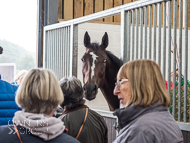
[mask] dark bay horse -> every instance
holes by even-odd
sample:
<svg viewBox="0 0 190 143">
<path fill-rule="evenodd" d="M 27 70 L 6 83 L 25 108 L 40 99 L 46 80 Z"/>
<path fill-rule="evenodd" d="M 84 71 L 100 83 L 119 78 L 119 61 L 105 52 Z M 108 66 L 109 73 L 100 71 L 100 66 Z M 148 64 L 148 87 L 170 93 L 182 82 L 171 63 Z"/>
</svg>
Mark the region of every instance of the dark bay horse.
<svg viewBox="0 0 190 143">
<path fill-rule="evenodd" d="M 91 43 L 90 38 L 87 31 L 84 36 L 84 46 L 86 47 L 86 51 L 81 59 L 83 63 L 82 68 L 84 88 L 85 97 L 87 100 L 91 100 L 95 99 L 98 92 L 98 87 L 101 90 L 108 104 L 111 111 L 115 111 L 114 110 L 119 108 L 119 102 L 118 97 L 113 94 L 113 92 L 115 85 L 117 73 L 119 69 L 122 64 L 121 60 L 114 55 L 110 52 L 105 49 L 108 45 L 108 35 L 105 31 L 104 37 L 103 35 L 101 46 L 97 43 Z"/>
</svg>

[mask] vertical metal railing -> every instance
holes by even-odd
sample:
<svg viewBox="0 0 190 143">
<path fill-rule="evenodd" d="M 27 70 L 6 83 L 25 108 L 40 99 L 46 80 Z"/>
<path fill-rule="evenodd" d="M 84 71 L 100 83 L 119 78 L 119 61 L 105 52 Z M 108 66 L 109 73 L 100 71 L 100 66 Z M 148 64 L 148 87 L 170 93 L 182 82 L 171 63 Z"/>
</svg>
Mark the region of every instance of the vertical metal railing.
<svg viewBox="0 0 190 143">
<path fill-rule="evenodd" d="M 178 96 L 179 94 L 181 98 L 181 86 L 182 78 L 181 80 L 182 68 L 181 70 L 182 66 L 182 0 L 180 0 L 179 3 L 179 68 L 178 72 L 179 70 L 178 82 L 179 80 L 178 84 L 179 82 L 178 87 Z M 184 111 L 184 122 L 186 122 L 186 111 Z M 178 106 L 180 105 L 181 107 L 181 104 L 178 104 Z M 185 108 L 185 103 L 184 105 L 184 110 Z M 178 116 L 178 120 L 180 120 L 179 118 Z M 180 100 L 181 102 L 181 99 L 177 99 Z M 178 112 L 179 114 L 179 109 Z"/>
<path fill-rule="evenodd" d="M 167 77 L 168 81 L 168 92 L 170 96 L 171 82 L 171 75 L 170 77 L 171 71 L 171 1 L 168 1 L 168 76 L 167 74 L 168 78 Z M 175 110 L 174 101 L 175 101 L 173 98 L 173 102 L 172 106 L 173 105 L 172 112 L 173 116 L 175 114 Z"/>
<path fill-rule="evenodd" d="M 159 11 L 159 16 L 158 20 L 159 18 L 158 25 L 158 63 L 161 68 L 161 3 L 158 3 Z"/>
<path fill-rule="evenodd" d="M 45 40 L 46 38 L 45 45 L 46 45 L 45 48 L 44 68 L 46 68 L 51 70 L 54 72 L 58 79 L 59 80 L 64 77 L 66 76 L 70 76 L 70 69 L 71 71 L 70 64 L 70 42 L 70 27 L 68 26 L 69 27 L 60 28 L 52 30 L 46 31 Z"/>
<path fill-rule="evenodd" d="M 174 43 L 173 47 L 174 45 L 173 52 L 173 97 L 175 97 L 176 93 L 175 94 L 176 88 L 175 84 L 176 86 L 176 43 L 177 45 L 176 40 L 176 35 L 177 37 L 176 29 L 177 23 L 176 25 L 177 21 L 177 0 L 174 0 L 174 11 L 173 22 L 173 26 L 174 34 L 172 35 L 173 37 L 173 42 L 174 40 L 173 45 Z M 180 107 L 178 106 L 178 122 L 180 119 L 180 113 L 179 113 L 181 105 Z M 178 95 L 178 105 L 181 104 L 180 100 L 179 102 L 180 97 Z M 173 103 L 175 107 L 175 102 L 173 102 Z"/>
<path fill-rule="evenodd" d="M 138 59 L 138 54 L 139 52 L 138 47 L 139 37 L 138 39 L 139 35 L 138 37 L 139 25 L 139 10 L 137 7 L 136 12 L 136 41 L 135 39 L 136 43 L 136 59 Z"/>
<path fill-rule="evenodd" d="M 140 11 L 140 59 L 142 59 L 143 53 L 143 9 L 141 6 Z"/>
<path fill-rule="evenodd" d="M 184 66 L 185 64 L 184 75 L 184 107 L 185 112 L 187 112 L 187 110 L 185 110 L 185 109 L 187 106 L 187 81 L 188 65 L 188 2 L 189 4 L 188 0 L 185 0 L 185 53 L 184 60 L 185 58 L 185 62 Z M 190 105 L 189 107 L 189 112 L 190 110 Z M 189 115 L 190 117 L 190 112 Z"/>
<path fill-rule="evenodd" d="M 151 59 L 152 47 L 152 5 L 150 5 L 149 8 L 149 59 Z"/>
<path fill-rule="evenodd" d="M 153 50 L 154 48 L 153 53 L 154 53 L 153 56 L 154 61 L 156 61 L 156 35 L 157 37 L 156 32 L 156 28 L 157 14 L 157 7 L 155 3 L 154 5 L 154 9 L 153 7 L 154 12 L 153 17 L 153 28 L 154 34 L 153 38 L 154 36 L 153 41 Z"/>
<path fill-rule="evenodd" d="M 145 40 L 144 45 L 145 50 L 144 53 L 144 57 L 146 60 L 147 56 L 147 6 L 143 9 L 145 10 L 144 17 L 145 21 L 144 19 L 144 26 L 145 32 L 144 33 L 145 37 L 144 42 Z"/>
<path fill-rule="evenodd" d="M 162 53 L 163 57 L 163 61 L 162 68 L 163 78 L 166 79 L 166 73 L 165 75 L 166 71 L 166 2 L 163 2 L 163 55 Z"/>
<path fill-rule="evenodd" d="M 171 97 L 172 105 L 170 109 L 174 118 L 179 121 L 187 122 L 187 110 L 187 105 L 189 105 L 187 98 L 187 86 L 188 54 L 188 8 L 188 4 L 184 8 L 182 3 L 188 1 L 179 0 L 179 7 L 177 2 L 177 0 L 157 2 L 156 3 L 134 9 L 125 11 L 128 15 L 127 20 L 130 22 L 126 24 L 128 36 L 126 40 L 128 45 L 127 48 L 129 50 L 127 54 L 131 53 L 132 54 L 131 58 L 129 55 L 126 57 L 130 58 L 126 61 L 138 59 L 151 59 L 157 62 L 161 69 L 164 79 L 167 80 L 167 88 L 168 92 Z M 183 9 L 185 9 L 185 29 L 182 29 L 182 21 L 183 23 L 182 15 Z M 181 75 L 185 74 L 184 75 L 184 93 L 182 93 L 182 79 Z M 182 39 L 182 31 L 185 31 L 185 41 L 183 47 Z M 128 13 L 132 11 L 132 23 Z M 148 6 L 149 17 L 147 19 L 147 6 Z M 129 41 L 130 35 L 130 29 L 132 29 L 131 35 L 131 39 Z M 136 22 L 135 33 L 134 30 L 135 20 Z M 183 49 L 185 54 L 182 56 L 182 49 Z M 182 63 L 182 57 L 184 58 L 184 63 Z M 183 66 L 181 65 L 185 65 L 182 71 Z M 131 48 L 132 52 L 129 52 Z M 138 14 L 140 10 L 140 15 Z M 140 24 L 138 23 L 140 19 Z M 132 28 L 127 28 L 130 26 Z M 175 86 L 178 84 L 178 87 Z"/>
<path fill-rule="evenodd" d="M 134 38 L 135 32 L 134 34 L 134 29 L 135 19 L 134 21 L 135 17 L 135 10 L 132 10 L 132 45 L 131 43 L 132 49 L 132 60 L 134 60 Z"/>
<path fill-rule="evenodd" d="M 128 55 L 128 59 L 127 59 L 129 62 L 130 58 L 130 43 L 131 35 L 130 37 L 131 29 L 131 24 L 130 26 L 131 20 L 131 13 L 132 12 L 128 11 L 128 15 L 127 22 L 128 26 L 127 27 L 128 33 L 127 31 L 128 38 L 127 36 L 127 41 Z"/>
</svg>

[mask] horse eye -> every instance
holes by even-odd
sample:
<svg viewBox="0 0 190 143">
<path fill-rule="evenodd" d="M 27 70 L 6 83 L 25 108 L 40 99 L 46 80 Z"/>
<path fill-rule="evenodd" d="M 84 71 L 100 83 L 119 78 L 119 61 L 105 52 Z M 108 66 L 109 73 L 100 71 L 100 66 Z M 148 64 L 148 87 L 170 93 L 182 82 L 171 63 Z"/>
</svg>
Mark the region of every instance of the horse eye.
<svg viewBox="0 0 190 143">
<path fill-rule="evenodd" d="M 82 62 L 84 62 L 84 58 L 83 57 L 81 58 Z"/>
</svg>

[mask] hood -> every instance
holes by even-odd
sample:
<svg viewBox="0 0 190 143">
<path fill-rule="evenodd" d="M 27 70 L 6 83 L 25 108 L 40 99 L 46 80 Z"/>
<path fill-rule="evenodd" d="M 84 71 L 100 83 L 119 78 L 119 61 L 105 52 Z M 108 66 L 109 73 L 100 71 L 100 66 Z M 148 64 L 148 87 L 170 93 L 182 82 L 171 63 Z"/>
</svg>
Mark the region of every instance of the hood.
<svg viewBox="0 0 190 143">
<path fill-rule="evenodd" d="M 46 141 L 53 139 L 59 135 L 64 131 L 65 127 L 63 123 L 60 119 L 54 117 L 50 117 L 44 114 L 38 114 L 30 113 L 22 111 L 18 111 L 15 114 L 14 118 L 13 116 L 13 123 L 17 125 L 21 126 L 29 130 L 31 134 L 35 135 L 41 138 Z"/>
</svg>

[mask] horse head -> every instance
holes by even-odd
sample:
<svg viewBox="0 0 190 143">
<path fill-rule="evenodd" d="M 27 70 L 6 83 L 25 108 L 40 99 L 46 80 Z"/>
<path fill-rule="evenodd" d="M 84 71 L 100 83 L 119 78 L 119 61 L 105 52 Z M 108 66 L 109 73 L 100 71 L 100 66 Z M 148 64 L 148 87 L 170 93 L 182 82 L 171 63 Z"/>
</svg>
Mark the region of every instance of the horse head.
<svg viewBox="0 0 190 143">
<path fill-rule="evenodd" d="M 102 39 L 101 45 L 100 45 L 97 43 L 91 43 L 90 37 L 87 31 L 84 36 L 84 46 L 86 47 L 86 51 L 82 57 L 81 59 L 83 63 L 82 68 L 83 79 L 84 87 L 83 85 L 85 96 L 85 98 L 88 100 L 93 100 L 96 96 L 98 92 L 98 88 L 100 88 L 102 87 L 104 83 L 105 77 L 106 64 L 108 63 L 108 58 L 106 52 L 105 54 L 105 50 L 108 45 L 108 35 L 105 31 L 105 33 Z"/>
</svg>

